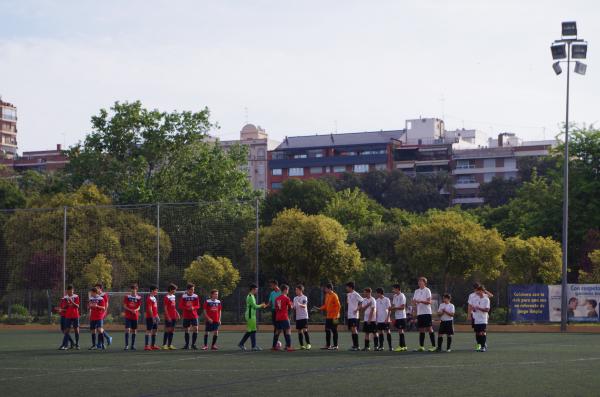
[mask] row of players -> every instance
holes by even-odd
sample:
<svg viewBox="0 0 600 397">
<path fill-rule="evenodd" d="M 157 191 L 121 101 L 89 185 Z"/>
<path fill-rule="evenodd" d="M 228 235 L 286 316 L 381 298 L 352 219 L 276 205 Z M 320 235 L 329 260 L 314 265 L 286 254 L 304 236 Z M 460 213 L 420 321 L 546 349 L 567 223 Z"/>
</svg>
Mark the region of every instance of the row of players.
<svg viewBox="0 0 600 397">
<path fill-rule="evenodd" d="M 372 338 L 375 350 L 383 350 L 386 337 L 389 351 L 408 351 L 403 331 L 407 328 L 406 298 L 397 284 L 393 286 L 393 300 L 386 297 L 382 288 L 377 288 L 375 298 L 370 288 L 364 288 L 364 297 L 356 291 L 354 283 L 350 282 L 346 284 L 347 298 L 347 324 L 352 336 L 352 351 L 359 351 L 359 330 L 360 312 L 363 313 L 364 350 L 369 351 Z M 246 301 L 245 317 L 247 330 L 238 345 L 241 350 L 246 350 L 245 344 L 250 338 L 253 351 L 262 350 L 256 345 L 257 319 L 256 312 L 261 309 L 271 308 L 274 329 L 272 350 L 280 350 L 279 336 L 284 333 L 286 351 L 295 351 L 292 347 L 289 311 L 294 310 L 300 348 L 311 350 L 308 328 L 309 312 L 303 285 L 296 286 L 293 302 L 288 296 L 289 287 L 272 280 L 268 302 L 256 304 L 257 285 L 251 285 Z M 432 323 L 432 296 L 424 276 L 418 279 L 419 288 L 414 291 L 412 303 L 416 308 L 419 346 L 415 351 L 425 351 L 425 339 L 428 332 L 432 346 L 427 351 L 442 351 L 443 335 L 446 335 L 446 351 L 450 352 L 454 328 L 453 321 L 455 310 L 449 294 L 443 294 L 443 302 L 437 307 L 441 322 L 438 333 L 437 348 Z M 165 313 L 165 329 L 162 349 L 174 350 L 173 339 L 176 321 L 183 317 L 185 343 L 184 349 L 197 349 L 199 296 L 194 293 L 194 285 L 189 283 L 179 302 L 183 316 L 178 313 L 175 292 L 177 287 L 171 284 L 164 299 Z M 483 286 L 476 284 L 468 300 L 468 316 L 475 332 L 476 350 L 482 352 L 487 350 L 486 333 L 491 294 Z M 103 321 L 108 305 L 108 296 L 98 285 L 90 290 L 89 307 L 92 344 L 91 349 L 104 349 L 104 341 L 110 344 L 112 339 L 103 328 Z M 73 293 L 73 289 L 70 285 L 60 307 L 64 337 L 60 349 L 79 348 L 79 297 Z M 338 350 L 338 333 L 337 329 L 341 307 L 338 295 L 333 291 L 333 284 L 324 285 L 325 299 L 321 307 L 313 307 L 313 311 L 324 311 L 326 318 L 325 324 L 326 344 L 323 349 Z M 142 299 L 137 293 L 137 285 L 133 285 L 130 295 L 124 297 L 123 303 L 125 322 L 125 350 L 135 350 L 135 338 Z M 213 333 L 211 349 L 216 350 L 222 307 L 217 290 L 212 290 L 203 307 L 205 315 L 205 329 L 203 350 L 208 350 L 208 336 Z M 161 350 L 155 343 L 159 320 L 156 297 L 159 289 L 152 287 L 146 301 L 146 331 L 145 350 Z M 399 334 L 399 345 L 392 349 L 391 318 Z M 75 330 L 75 342 L 70 337 L 70 328 Z"/>
</svg>

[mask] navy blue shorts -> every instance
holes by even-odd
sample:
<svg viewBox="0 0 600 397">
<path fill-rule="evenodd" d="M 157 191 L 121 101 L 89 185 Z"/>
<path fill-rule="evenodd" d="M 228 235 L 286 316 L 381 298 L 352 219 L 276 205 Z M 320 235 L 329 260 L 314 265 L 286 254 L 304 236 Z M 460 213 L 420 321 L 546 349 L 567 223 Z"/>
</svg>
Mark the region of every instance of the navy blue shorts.
<svg viewBox="0 0 600 397">
<path fill-rule="evenodd" d="M 65 318 L 61 316 L 60 319 L 60 327 L 61 331 L 64 331 L 65 327 L 66 320 Z"/>
<path fill-rule="evenodd" d="M 64 318 L 64 321 L 62 325 L 64 327 L 63 330 L 67 330 L 71 328 L 79 328 L 79 318 Z"/>
<path fill-rule="evenodd" d="M 103 328 L 103 321 L 102 319 L 100 320 L 90 320 L 90 330 L 99 329 L 99 328 Z"/>
<path fill-rule="evenodd" d="M 138 320 L 126 319 L 125 320 L 125 328 L 132 329 L 137 329 L 138 325 Z"/>
<path fill-rule="evenodd" d="M 216 322 L 211 323 L 207 322 L 205 322 L 205 332 L 211 332 L 218 331 L 219 329 L 220 324 Z"/>
<path fill-rule="evenodd" d="M 177 320 L 166 320 L 165 323 L 165 327 L 168 328 L 175 328 Z"/>
<path fill-rule="evenodd" d="M 192 319 L 184 319 L 183 322 L 183 328 L 187 328 L 191 326 L 198 326 L 198 319 L 196 318 Z"/>
<path fill-rule="evenodd" d="M 347 320 L 347 325 L 348 329 L 355 327 L 358 329 L 360 325 L 360 320 L 357 318 L 350 318 L 348 319 Z"/>
<path fill-rule="evenodd" d="M 276 328 L 279 330 L 285 330 L 290 329 L 290 324 L 289 320 L 283 320 L 281 321 L 277 321 L 276 324 Z"/>
<path fill-rule="evenodd" d="M 155 318 L 146 318 L 146 328 L 149 332 L 151 330 L 155 330 L 158 328 L 159 318 L 157 317 L 153 317 Z"/>
</svg>

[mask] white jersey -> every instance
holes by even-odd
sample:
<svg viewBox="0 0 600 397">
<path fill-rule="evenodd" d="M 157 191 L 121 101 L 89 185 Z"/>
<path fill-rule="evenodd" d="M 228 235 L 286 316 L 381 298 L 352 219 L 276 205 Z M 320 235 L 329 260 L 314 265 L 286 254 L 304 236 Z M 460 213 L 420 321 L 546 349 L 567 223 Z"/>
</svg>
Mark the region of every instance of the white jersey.
<svg viewBox="0 0 600 397">
<path fill-rule="evenodd" d="M 475 311 L 475 308 L 479 308 L 490 309 L 490 301 L 486 294 L 482 298 L 477 295 L 473 301 L 473 306 L 474 310 L 472 314 L 475 324 L 487 324 L 489 316 L 489 310 L 485 312 L 479 310 Z"/>
<path fill-rule="evenodd" d="M 389 311 L 391 306 L 391 302 L 389 298 L 384 296 L 381 298 L 376 298 L 376 323 L 384 323 L 389 321 Z"/>
<path fill-rule="evenodd" d="M 431 300 L 432 296 L 430 289 L 426 287 L 415 290 L 413 297 L 414 300 L 420 301 L 424 301 Z M 417 303 L 417 315 L 432 314 L 431 304 Z"/>
<path fill-rule="evenodd" d="M 438 312 L 440 315 L 443 311 L 454 314 L 455 312 L 455 306 L 451 303 L 445 304 L 447 303 L 441 303 L 438 308 Z M 453 320 L 453 316 L 450 316 L 445 313 L 444 313 L 440 316 L 441 321 L 449 321 Z"/>
<path fill-rule="evenodd" d="M 361 304 L 363 308 L 365 308 L 364 312 L 364 316 L 363 318 L 365 322 L 376 321 L 376 301 L 374 297 L 369 297 L 371 298 L 364 298 Z"/>
<path fill-rule="evenodd" d="M 359 319 L 359 306 L 364 300 L 358 292 L 354 291 L 347 294 L 347 319 Z"/>
<path fill-rule="evenodd" d="M 394 307 L 397 308 L 401 306 L 406 304 L 406 298 L 404 294 L 402 293 L 398 293 L 400 294 L 394 294 L 392 302 Z M 394 318 L 397 319 L 405 319 L 406 317 L 406 305 L 403 309 L 396 309 L 394 312 Z"/>
<path fill-rule="evenodd" d="M 308 311 L 308 300 L 306 296 L 305 295 L 302 295 L 294 297 L 293 304 L 293 308 L 295 311 L 295 319 L 298 320 L 308 319 L 309 318 Z M 304 304 L 304 307 L 299 306 Z"/>
<path fill-rule="evenodd" d="M 473 303 L 475 299 L 478 295 L 474 292 L 472 292 L 468 297 L 468 305 L 473 306 Z"/>
</svg>

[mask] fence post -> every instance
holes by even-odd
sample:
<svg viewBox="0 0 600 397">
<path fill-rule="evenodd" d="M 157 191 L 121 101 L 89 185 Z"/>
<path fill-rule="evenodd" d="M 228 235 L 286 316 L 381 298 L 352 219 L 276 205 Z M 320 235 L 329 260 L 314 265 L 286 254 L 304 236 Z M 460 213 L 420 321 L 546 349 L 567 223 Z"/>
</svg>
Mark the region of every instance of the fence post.
<svg viewBox="0 0 600 397">
<path fill-rule="evenodd" d="M 47 300 L 48 312 L 48 322 L 51 323 L 52 323 L 52 301 L 51 294 L 49 289 L 46 289 Z"/>
<path fill-rule="evenodd" d="M 62 274 L 63 280 L 63 294 L 66 293 L 66 272 L 67 250 L 67 206 L 64 206 L 63 209 L 63 270 Z"/>
<path fill-rule="evenodd" d="M 156 203 L 157 215 L 156 225 L 157 231 L 157 264 L 156 262 L 157 267 L 156 276 L 156 286 L 159 287 L 160 275 L 160 203 Z"/>
</svg>

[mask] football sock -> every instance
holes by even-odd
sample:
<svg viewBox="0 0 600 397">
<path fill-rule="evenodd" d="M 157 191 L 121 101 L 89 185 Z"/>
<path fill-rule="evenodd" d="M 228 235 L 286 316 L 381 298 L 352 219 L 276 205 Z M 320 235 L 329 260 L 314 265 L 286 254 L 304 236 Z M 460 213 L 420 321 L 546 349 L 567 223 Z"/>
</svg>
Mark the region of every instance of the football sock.
<svg viewBox="0 0 600 397">
<path fill-rule="evenodd" d="M 431 344 L 434 348 L 436 346 L 435 339 L 435 334 L 434 332 L 430 332 L 429 335 Z"/>
<path fill-rule="evenodd" d="M 102 346 L 104 345 L 104 334 L 102 333 L 98 335 L 98 344 Z"/>
<path fill-rule="evenodd" d="M 148 346 L 149 344 L 149 335 L 146 334 L 145 337 L 145 346 Z"/>
<path fill-rule="evenodd" d="M 370 346 L 370 340 L 367 338 L 369 337 L 365 338 L 364 343 L 366 349 L 368 349 Z"/>
<path fill-rule="evenodd" d="M 481 340 L 481 336 L 478 334 L 476 334 L 476 343 L 480 345 L 482 345 Z"/>
<path fill-rule="evenodd" d="M 66 347 L 68 343 L 69 338 L 68 334 L 63 334 L 63 339 L 61 347 L 62 345 L 62 347 Z"/>
<path fill-rule="evenodd" d="M 300 346 L 303 346 L 304 344 L 303 339 L 304 341 L 303 334 L 304 333 L 300 332 L 298 334 L 298 338 Z"/>
<path fill-rule="evenodd" d="M 482 334 L 484 335 L 481 335 L 481 341 L 482 341 L 481 345 L 484 347 L 485 347 L 487 339 L 487 335 L 486 334 Z"/>
<path fill-rule="evenodd" d="M 392 337 L 390 333 L 388 333 L 387 336 L 388 348 L 391 349 L 392 347 Z"/>
<path fill-rule="evenodd" d="M 79 345 L 79 340 L 80 336 L 79 332 L 76 332 L 75 335 L 75 341 L 76 345 Z"/>
<path fill-rule="evenodd" d="M 156 334 L 152 334 L 151 337 L 151 345 L 154 346 L 156 345 Z"/>
<path fill-rule="evenodd" d="M 334 346 L 338 346 L 338 333 L 337 329 L 333 329 L 332 331 L 333 335 L 333 344 Z"/>
<path fill-rule="evenodd" d="M 286 348 L 290 348 L 291 346 L 291 335 L 289 334 L 285 334 L 285 336 Z"/>
<path fill-rule="evenodd" d="M 246 332 L 243 336 L 239 343 L 239 345 L 242 345 L 242 347 L 250 336 L 250 332 Z"/>
<path fill-rule="evenodd" d="M 327 347 L 331 346 L 331 332 L 328 328 L 326 331 L 326 343 Z"/>
<path fill-rule="evenodd" d="M 214 334 L 213 335 L 212 340 L 212 344 L 210 345 L 215 346 L 218 338 L 218 335 Z"/>
<path fill-rule="evenodd" d="M 70 334 L 71 333 L 67 334 L 68 338 L 68 342 L 72 345 L 76 344 L 75 343 L 72 338 Z"/>
<path fill-rule="evenodd" d="M 448 335 L 447 338 L 447 350 L 450 350 L 451 348 L 452 338 L 453 337 Z"/>
<path fill-rule="evenodd" d="M 163 335 L 163 345 L 167 345 L 169 333 L 168 332 L 164 332 Z"/>
<path fill-rule="evenodd" d="M 168 344 L 171 345 L 172 345 L 174 336 L 174 332 L 170 332 L 168 338 Z"/>
<path fill-rule="evenodd" d="M 310 340 L 308 331 L 306 330 L 305 329 L 303 333 L 307 344 L 310 344 Z"/>
<path fill-rule="evenodd" d="M 190 337 L 189 332 L 186 331 L 184 335 L 185 345 L 186 346 L 190 345 L 189 344 L 189 341 Z"/>
<path fill-rule="evenodd" d="M 419 343 L 420 347 L 423 347 L 424 345 L 425 338 L 425 334 L 424 332 L 420 332 L 419 335 Z"/>
<path fill-rule="evenodd" d="M 192 335 L 192 345 L 196 345 L 196 341 L 197 341 L 198 334 L 197 332 L 193 332 Z"/>
<path fill-rule="evenodd" d="M 438 336 L 438 348 L 441 349 L 443 342 L 443 338 L 442 336 Z"/>
<path fill-rule="evenodd" d="M 208 334 L 206 334 L 208 333 L 204 334 L 204 345 L 207 346 L 208 342 Z"/>
<path fill-rule="evenodd" d="M 378 338 L 379 344 L 378 342 L 378 347 L 383 348 L 384 336 L 385 335 L 381 334 L 378 337 Z"/>
<path fill-rule="evenodd" d="M 136 338 L 136 333 L 133 333 L 131 336 L 131 346 L 134 347 Z"/>
<path fill-rule="evenodd" d="M 254 349 L 256 346 L 256 331 L 254 331 L 250 333 L 250 337 L 252 346 Z"/>
<path fill-rule="evenodd" d="M 125 332 L 125 346 L 127 347 L 129 344 L 129 333 L 127 332 Z"/>
<path fill-rule="evenodd" d="M 272 347 L 275 348 L 277 344 L 278 340 L 278 335 L 276 334 L 273 335 Z"/>
<path fill-rule="evenodd" d="M 401 333 L 400 336 L 400 345 L 401 347 L 405 347 L 406 345 L 405 341 L 405 337 L 404 333 Z"/>
<path fill-rule="evenodd" d="M 352 339 L 353 347 L 357 348 L 359 347 L 359 343 L 358 338 L 359 340 L 358 334 L 352 334 Z"/>
<path fill-rule="evenodd" d="M 92 336 L 92 345 L 96 346 L 94 345 L 98 344 L 96 343 L 96 339 L 97 335 L 93 333 L 92 332 L 91 338 Z"/>
</svg>

